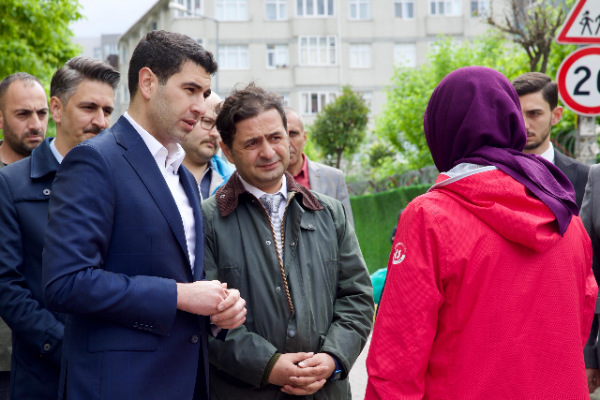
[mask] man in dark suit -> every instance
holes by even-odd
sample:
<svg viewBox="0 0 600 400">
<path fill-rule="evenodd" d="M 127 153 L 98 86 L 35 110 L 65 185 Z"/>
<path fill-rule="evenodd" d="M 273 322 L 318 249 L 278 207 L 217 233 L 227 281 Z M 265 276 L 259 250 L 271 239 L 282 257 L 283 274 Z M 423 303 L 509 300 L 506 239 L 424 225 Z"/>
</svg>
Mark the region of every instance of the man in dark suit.
<svg viewBox="0 0 600 400">
<path fill-rule="evenodd" d="M 49 219 L 43 256 L 43 283 L 47 305 L 55 311 L 67 313 L 59 389 L 59 399 L 208 399 L 207 335 L 218 330 L 238 327 L 245 321 L 245 303 L 237 290 L 227 289 L 217 281 L 203 281 L 204 228 L 198 190 L 193 176 L 181 163 L 186 154 L 179 144 L 192 130 L 206 110 L 204 99 L 210 95 L 211 76 L 217 68 L 214 58 L 193 39 L 184 35 L 162 31 L 150 31 L 137 45 L 130 60 L 128 82 L 131 99 L 129 111 L 100 135 L 72 149 L 64 160 L 56 176 L 49 207 Z"/>
<path fill-rule="evenodd" d="M 108 126 L 114 102 L 114 91 L 119 81 L 119 73 L 106 64 L 84 57 L 78 57 L 71 60 L 54 74 L 51 85 L 50 111 L 56 124 L 56 138 L 46 138 L 33 152 L 31 157 L 15 162 L 0 170 L 0 268 L 0 315 L 13 331 L 12 346 L 12 368 L 10 390 L 12 399 L 44 399 L 53 400 L 57 399 L 64 326 L 64 316 L 47 309 L 42 292 L 42 255 L 48 210 L 48 202 L 54 177 L 63 156 L 76 144 L 97 134 Z M 30 110 L 26 118 L 43 121 L 45 131 L 49 111 L 44 90 L 37 80 L 31 84 L 37 84 L 43 95 L 43 102 Z M 39 131 L 39 122 L 30 125 Z"/>
<path fill-rule="evenodd" d="M 559 122 L 562 116 L 563 108 L 558 105 L 558 91 L 557 84 L 546 75 L 538 72 L 528 72 L 514 79 L 512 83 L 519 96 L 527 133 L 527 143 L 523 152 L 530 154 L 537 154 L 554 163 L 569 179 L 575 189 L 577 206 L 581 208 L 590 167 L 571 158 L 556 150 L 550 140 L 551 127 Z"/>
<path fill-rule="evenodd" d="M 0 128 L 5 139 L 0 141 L 0 168 L 29 156 L 34 149 L 44 140 L 48 122 L 48 103 L 46 93 L 40 81 L 35 77 L 27 73 L 18 72 L 4 78 L 0 83 Z M 0 318 L 0 400 L 5 400 L 9 399 L 11 355 L 12 344 L 11 331 L 6 322 Z"/>
</svg>

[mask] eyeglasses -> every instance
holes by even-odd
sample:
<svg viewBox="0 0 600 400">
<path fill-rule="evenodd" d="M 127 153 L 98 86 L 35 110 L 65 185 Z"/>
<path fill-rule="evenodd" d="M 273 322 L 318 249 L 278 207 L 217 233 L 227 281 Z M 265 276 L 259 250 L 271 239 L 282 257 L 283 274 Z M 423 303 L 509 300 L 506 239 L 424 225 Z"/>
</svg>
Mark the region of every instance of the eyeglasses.
<svg viewBox="0 0 600 400">
<path fill-rule="evenodd" d="M 200 121 L 201 123 L 201 127 L 204 129 L 208 130 L 212 130 L 214 127 L 216 123 L 216 121 L 210 118 L 206 117 L 201 117 Z"/>
</svg>

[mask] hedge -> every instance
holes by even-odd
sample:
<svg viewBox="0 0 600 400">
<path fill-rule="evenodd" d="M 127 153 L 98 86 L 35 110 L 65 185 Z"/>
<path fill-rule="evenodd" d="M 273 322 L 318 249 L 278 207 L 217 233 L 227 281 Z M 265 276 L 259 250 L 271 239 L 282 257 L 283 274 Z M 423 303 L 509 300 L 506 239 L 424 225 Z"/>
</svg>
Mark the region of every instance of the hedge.
<svg viewBox="0 0 600 400">
<path fill-rule="evenodd" d="M 414 198 L 426 192 L 430 185 L 416 185 L 391 190 L 374 194 L 350 197 L 356 233 L 365 260 L 370 273 L 374 272 L 381 268 L 387 267 L 388 260 L 391 249 L 390 237 L 393 229 L 397 224 L 398 213 L 403 208 Z"/>
</svg>

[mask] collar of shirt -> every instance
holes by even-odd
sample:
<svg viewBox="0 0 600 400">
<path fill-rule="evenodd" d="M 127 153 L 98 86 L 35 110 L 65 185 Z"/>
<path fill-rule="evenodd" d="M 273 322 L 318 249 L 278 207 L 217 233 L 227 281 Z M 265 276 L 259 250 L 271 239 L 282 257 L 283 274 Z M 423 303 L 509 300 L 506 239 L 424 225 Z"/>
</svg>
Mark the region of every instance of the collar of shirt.
<svg viewBox="0 0 600 400">
<path fill-rule="evenodd" d="M 58 151 L 56 148 L 55 144 L 55 140 L 57 139 L 53 139 L 50 143 L 50 148 L 52 152 L 59 164 L 61 164 L 64 158 Z"/>
<path fill-rule="evenodd" d="M 200 180 L 201 183 L 207 173 L 213 169 L 213 166 L 212 159 L 207 163 L 207 167 L 204 172 Z"/>
<path fill-rule="evenodd" d="M 303 165 L 301 169 L 298 173 L 298 174 L 293 177 L 296 182 L 301 184 L 307 188 L 310 189 L 310 181 L 309 177 L 308 164 L 306 156 L 302 153 L 303 161 Z"/>
<path fill-rule="evenodd" d="M 252 194 L 257 198 L 260 199 L 263 195 L 267 194 L 267 193 L 251 185 L 244 181 L 238 173 L 239 178 L 246 190 Z M 287 183 L 285 175 L 282 175 L 282 184 L 280 188 L 276 193 L 282 193 L 284 200 L 283 205 L 287 200 Z"/>
<path fill-rule="evenodd" d="M 554 165 L 555 161 L 555 151 L 552 142 L 550 142 L 550 145 L 548 149 L 543 153 L 540 156 L 553 163 Z"/>
<path fill-rule="evenodd" d="M 169 143 L 166 148 L 155 138 L 142 127 L 126 112 L 122 115 L 127 119 L 140 135 L 142 139 L 155 159 L 161 170 L 172 170 L 172 174 L 178 174 L 178 170 L 185 157 L 185 152 L 179 144 Z"/>
</svg>

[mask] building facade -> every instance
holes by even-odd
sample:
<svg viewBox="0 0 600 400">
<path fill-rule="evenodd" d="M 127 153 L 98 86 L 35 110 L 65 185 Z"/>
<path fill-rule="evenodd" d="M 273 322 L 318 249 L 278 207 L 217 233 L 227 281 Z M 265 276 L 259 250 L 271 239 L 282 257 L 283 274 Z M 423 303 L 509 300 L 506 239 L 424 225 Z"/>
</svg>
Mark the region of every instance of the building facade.
<svg viewBox="0 0 600 400">
<path fill-rule="evenodd" d="M 336 97 L 343 85 L 351 85 L 354 90 L 362 93 L 375 115 L 386 101 L 385 88 L 389 84 L 395 65 L 414 67 L 426 61 L 427 48 L 441 35 L 450 35 L 459 40 L 470 39 L 484 33 L 487 28 L 480 15 L 489 10 L 490 0 L 240 0 L 160 0 L 119 39 L 119 67 L 122 74 L 122 80 L 117 99 L 116 118 L 127 109 L 129 98 L 127 87 L 127 74 L 129 57 L 140 39 L 150 30 L 159 29 L 182 33 L 197 39 L 207 50 L 218 54 L 219 71 L 213 79 L 212 88 L 222 96 L 226 96 L 236 84 L 245 84 L 251 81 L 282 95 L 286 103 L 301 112 L 307 123 L 311 122 L 324 105 Z"/>
</svg>

